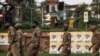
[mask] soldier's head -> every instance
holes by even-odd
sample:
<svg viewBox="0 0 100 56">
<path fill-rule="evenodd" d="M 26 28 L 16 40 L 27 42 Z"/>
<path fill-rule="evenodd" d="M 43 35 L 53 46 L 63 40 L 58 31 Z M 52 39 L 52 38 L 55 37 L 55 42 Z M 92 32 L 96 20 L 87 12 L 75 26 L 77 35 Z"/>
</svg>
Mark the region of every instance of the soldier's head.
<svg viewBox="0 0 100 56">
<path fill-rule="evenodd" d="M 32 25 L 33 28 L 36 28 L 38 26 L 38 22 L 36 21 L 34 21 Z"/>
<path fill-rule="evenodd" d="M 16 23 L 15 27 L 16 31 L 17 29 L 21 29 L 21 25 L 22 27 L 21 23 Z"/>
<path fill-rule="evenodd" d="M 69 27 L 69 24 L 64 24 L 64 31 L 68 31 Z"/>
<path fill-rule="evenodd" d="M 93 31 L 97 30 L 97 26 L 95 25 L 90 25 L 89 28 L 90 31 L 95 32 Z"/>
</svg>

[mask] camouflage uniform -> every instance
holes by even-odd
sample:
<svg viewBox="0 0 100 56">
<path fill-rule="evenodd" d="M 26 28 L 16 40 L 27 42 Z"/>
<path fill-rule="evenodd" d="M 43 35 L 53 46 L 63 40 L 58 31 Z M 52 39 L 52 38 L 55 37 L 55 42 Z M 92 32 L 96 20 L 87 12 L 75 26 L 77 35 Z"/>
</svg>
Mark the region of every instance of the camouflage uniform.
<svg viewBox="0 0 100 56">
<path fill-rule="evenodd" d="M 16 32 L 16 37 L 19 39 L 17 40 L 18 42 L 17 41 L 18 49 L 20 56 L 24 56 L 23 50 L 24 52 L 23 47 L 24 49 L 23 44 L 23 33 L 21 29 L 18 29 Z"/>
<path fill-rule="evenodd" d="M 15 34 L 15 30 L 13 26 L 10 26 L 8 32 L 8 41 L 11 46 L 11 41 L 13 37 Z M 12 56 L 12 51 L 10 50 L 12 49 L 8 50 L 7 56 Z"/>
<path fill-rule="evenodd" d="M 29 43 L 28 50 L 28 56 L 37 56 L 39 51 L 40 44 L 39 40 L 40 42 L 41 31 L 39 27 L 36 27 L 32 35 L 31 42 Z"/>
<path fill-rule="evenodd" d="M 92 47 L 93 48 L 92 51 L 92 55 L 95 56 L 99 56 L 100 43 L 100 34 L 96 32 L 97 26 L 96 25 L 92 25 L 91 27 L 90 25 L 90 29 L 93 33 L 92 39 L 91 40 L 92 44 L 90 48 L 89 49 L 90 51 Z"/>
<path fill-rule="evenodd" d="M 93 50 L 92 49 L 93 56 L 99 56 L 100 43 L 100 38 L 99 40 L 100 36 L 100 35 L 97 34 L 99 33 L 94 32 L 93 35 L 92 39 L 92 43 L 93 47 L 92 46 Z"/>
<path fill-rule="evenodd" d="M 13 26 L 10 26 L 8 30 L 8 41 L 10 44 L 11 37 L 15 35 L 15 30 Z"/>
<path fill-rule="evenodd" d="M 20 26 L 16 24 L 16 27 L 14 27 L 18 30 L 15 30 L 15 32 L 14 36 L 12 36 L 9 42 L 10 42 L 10 45 L 12 56 L 23 56 L 23 54 L 21 45 L 22 41 L 21 43 L 23 35 L 21 29 L 18 29 L 16 28 Z"/>
<path fill-rule="evenodd" d="M 65 32 L 64 34 L 63 41 L 62 46 L 63 44 L 62 55 L 63 56 L 70 56 L 71 54 L 71 34 L 69 32 Z"/>
</svg>

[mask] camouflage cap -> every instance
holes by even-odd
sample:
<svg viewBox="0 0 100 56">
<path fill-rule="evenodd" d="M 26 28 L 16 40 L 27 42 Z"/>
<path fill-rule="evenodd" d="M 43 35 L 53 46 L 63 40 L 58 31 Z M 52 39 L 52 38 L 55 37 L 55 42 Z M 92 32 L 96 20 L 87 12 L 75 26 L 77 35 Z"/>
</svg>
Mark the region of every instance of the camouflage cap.
<svg viewBox="0 0 100 56">
<path fill-rule="evenodd" d="M 19 27 L 23 25 L 20 23 L 16 23 L 15 27 Z"/>
</svg>

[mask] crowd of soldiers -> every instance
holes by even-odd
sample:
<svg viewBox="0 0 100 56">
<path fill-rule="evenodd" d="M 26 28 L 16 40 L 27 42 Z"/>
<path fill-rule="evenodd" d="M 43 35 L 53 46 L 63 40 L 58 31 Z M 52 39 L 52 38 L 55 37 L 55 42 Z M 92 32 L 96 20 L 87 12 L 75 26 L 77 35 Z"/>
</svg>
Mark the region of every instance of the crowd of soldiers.
<svg viewBox="0 0 100 56">
<path fill-rule="evenodd" d="M 7 24 L 7 25 L 9 28 L 8 32 L 9 42 L 10 45 L 9 46 L 7 56 L 24 56 L 24 44 L 25 46 L 24 38 L 26 36 L 24 36 L 21 28 L 21 24 L 17 23 L 14 27 L 12 24 Z M 39 25 L 38 22 L 34 22 L 33 25 L 33 31 L 31 39 L 27 46 L 27 56 L 38 56 L 40 44 L 41 30 L 38 25 Z M 69 31 L 69 24 L 65 24 L 64 27 L 63 41 L 59 48 L 58 47 L 58 52 L 61 48 L 62 47 L 63 47 L 61 55 L 64 56 L 71 56 L 71 33 Z M 90 25 L 89 28 L 90 31 L 93 32 L 93 36 L 91 40 L 92 44 L 89 49 L 89 51 L 90 51 L 92 47 L 92 52 L 93 56 L 99 56 L 100 41 L 99 37 L 100 39 L 100 33 L 97 33 L 96 29 L 97 31 L 97 26 L 95 25 Z"/>
<path fill-rule="evenodd" d="M 25 47 L 24 37 L 25 37 L 23 33 L 21 28 L 21 24 L 19 23 L 17 23 L 14 27 L 12 24 L 8 23 L 7 26 L 9 30 L 8 30 L 9 44 L 10 44 L 8 48 L 8 51 L 7 56 L 24 56 L 24 45 Z M 38 26 L 38 22 L 34 22 L 33 25 L 34 23 L 33 27 L 33 31 L 31 39 L 27 46 L 27 53 L 28 55 L 26 56 L 37 56 L 37 53 L 38 55 L 40 45 L 38 44 L 40 43 L 39 40 L 40 42 L 41 30 Z"/>
</svg>

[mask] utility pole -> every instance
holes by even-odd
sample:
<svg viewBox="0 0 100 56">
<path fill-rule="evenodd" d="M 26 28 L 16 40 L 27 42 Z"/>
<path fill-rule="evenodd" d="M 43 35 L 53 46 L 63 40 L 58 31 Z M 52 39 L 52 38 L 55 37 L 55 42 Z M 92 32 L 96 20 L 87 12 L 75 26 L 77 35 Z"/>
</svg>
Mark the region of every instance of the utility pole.
<svg viewBox="0 0 100 56">
<path fill-rule="evenodd" d="M 42 2 L 41 5 L 41 10 L 42 22 L 42 27 L 44 27 L 44 8 L 46 8 L 46 2 Z"/>
<path fill-rule="evenodd" d="M 44 24 L 44 16 L 43 7 L 41 8 L 42 12 L 42 28 Z"/>
<path fill-rule="evenodd" d="M 32 9 L 33 11 L 32 7 L 30 7 L 31 11 L 31 25 L 32 26 L 33 19 L 32 21 L 33 17 L 32 16 L 33 16 L 33 12 Z"/>
</svg>

